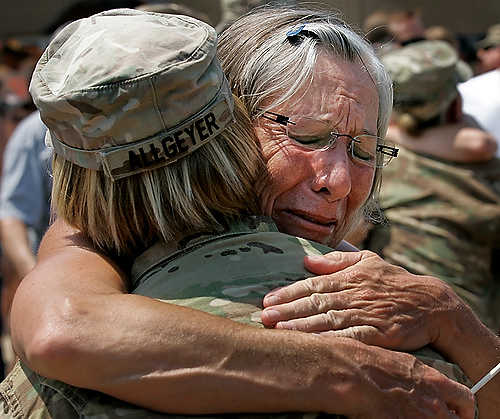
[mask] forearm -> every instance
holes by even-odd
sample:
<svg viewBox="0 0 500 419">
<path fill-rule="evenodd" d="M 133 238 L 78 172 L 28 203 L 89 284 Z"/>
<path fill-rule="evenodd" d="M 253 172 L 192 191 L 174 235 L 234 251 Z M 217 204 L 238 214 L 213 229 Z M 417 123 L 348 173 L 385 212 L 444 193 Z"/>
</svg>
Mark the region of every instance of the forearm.
<svg viewBox="0 0 500 419">
<path fill-rule="evenodd" d="M 176 326 L 173 331 L 161 335 L 162 344 L 139 354 L 141 360 L 146 356 L 151 357 L 142 367 L 136 359 L 124 360 L 122 371 L 116 370 L 116 378 L 107 385 L 101 385 L 96 389 L 127 401 L 157 410 L 171 413 L 194 414 L 251 412 L 309 411 L 328 410 L 325 399 L 336 400 L 340 410 L 348 406 L 342 406 L 342 392 L 340 386 L 342 365 L 325 346 L 318 344 L 318 337 L 306 336 L 294 336 L 290 333 L 276 334 L 269 330 L 251 328 L 216 318 L 197 319 L 198 315 L 185 313 L 179 317 L 171 317 Z M 135 362 L 134 371 L 124 376 L 123 368 L 128 362 Z M 332 368 L 325 370 L 320 367 L 329 359 L 331 365 L 338 364 L 339 374 Z"/>
<path fill-rule="evenodd" d="M 496 365 L 500 360 L 500 338 L 485 326 L 481 322 L 468 306 L 461 305 L 446 326 L 441 328 L 442 331 L 438 340 L 435 345 L 441 352 L 445 354 L 454 362 L 460 365 L 474 384 Z M 500 375 L 492 380 L 476 394 L 480 412 L 480 418 L 496 418 L 500 409 Z"/>
<path fill-rule="evenodd" d="M 112 295 L 87 301 L 67 299 L 62 314 L 53 313 L 46 320 L 53 330 L 52 334 L 44 332 L 15 337 L 28 345 L 19 345 L 28 351 L 19 353 L 26 363 L 43 375 L 64 381 L 74 385 L 101 391 L 126 401 L 157 410 L 173 413 L 194 414 L 232 412 L 316 411 L 326 409 L 326 400 L 330 406 L 335 400 L 340 409 L 345 406 L 340 377 L 345 378 L 347 369 L 354 375 L 357 367 L 343 360 L 341 355 L 352 351 L 339 351 L 338 356 L 323 338 L 313 335 L 253 328 L 200 312 L 133 295 Z M 44 336 L 45 342 L 36 342 L 37 337 Z M 336 365 L 337 369 L 323 366 Z"/>
<path fill-rule="evenodd" d="M 5 324 L 8 324 L 8 317 L 12 299 L 20 281 L 34 266 L 36 260 L 30 244 L 26 225 L 20 219 L 9 217 L 0 220 L 0 239 L 2 247 L 1 266 L 3 278 L 2 289 L 2 318 Z"/>
<path fill-rule="evenodd" d="M 470 163 L 485 162 L 491 160 L 495 155 L 497 147 L 497 143 L 493 137 L 488 133 L 471 125 L 467 120 L 465 122 L 441 125 L 426 129 L 424 134 L 418 137 L 412 136 L 400 130 L 394 131 L 394 127 L 389 129 L 388 138 L 392 138 L 401 145 L 415 152 L 427 154 L 445 160 L 460 163 Z"/>
<path fill-rule="evenodd" d="M 2 256 L 5 267 L 8 271 L 9 277 L 18 280 L 22 279 L 35 265 L 35 256 L 32 250 L 28 235 L 27 228 L 23 221 L 13 217 L 9 217 L 0 220 L 0 237 L 2 248 Z"/>
<path fill-rule="evenodd" d="M 78 386 L 98 390 L 130 402 L 158 410 L 183 413 L 304 410 L 320 410 L 324 404 L 318 397 L 334 380 L 334 376 L 325 384 L 326 371 L 319 370 L 320 360 L 333 362 L 331 349 L 318 336 L 273 331 L 246 326 L 201 312 L 126 293 L 126 283 L 120 271 L 105 258 L 91 251 L 86 251 L 87 244 L 75 230 L 58 222 L 49 231 L 41 246 L 37 268 L 24 280 L 14 301 L 12 313 L 13 342 L 21 358 L 40 374 Z M 335 399 L 333 392 L 329 392 L 328 400 Z"/>
<path fill-rule="evenodd" d="M 425 418 L 436 417 L 436 409 L 472 410 L 471 396 L 462 386 L 446 379 L 434 370 L 421 364 L 412 356 L 366 345 L 351 339 L 326 337 L 293 331 L 253 328 L 205 313 L 126 293 L 126 287 L 119 271 L 102 256 L 80 249 L 76 256 L 71 248 L 51 257 L 47 251 L 37 266 L 21 283 L 13 303 L 11 320 L 13 341 L 20 357 L 38 373 L 76 385 L 97 390 L 129 402 L 160 411 L 190 414 L 243 412 L 320 411 L 365 417 L 379 411 L 392 417 L 399 415 Z M 367 403 L 359 403 L 360 393 Z"/>
</svg>

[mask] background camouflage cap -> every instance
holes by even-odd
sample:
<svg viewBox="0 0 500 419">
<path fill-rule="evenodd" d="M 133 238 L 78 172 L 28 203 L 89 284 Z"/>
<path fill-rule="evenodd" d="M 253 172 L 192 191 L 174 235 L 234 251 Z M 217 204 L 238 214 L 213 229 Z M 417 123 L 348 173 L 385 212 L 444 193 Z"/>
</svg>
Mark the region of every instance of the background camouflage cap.
<svg viewBox="0 0 500 419">
<path fill-rule="evenodd" d="M 116 9 L 68 24 L 50 43 L 36 66 L 31 82 L 30 91 L 44 121 L 49 129 L 47 141 L 53 145 L 55 152 L 82 167 L 105 171 L 113 180 L 169 164 L 195 150 L 220 133 L 233 118 L 233 105 L 231 92 L 216 56 L 216 32 L 212 27 L 191 17 L 152 13 L 128 9 Z"/>
<path fill-rule="evenodd" d="M 444 41 L 420 41 L 392 51 L 382 56 L 381 60 L 392 78 L 394 85 L 394 101 L 395 111 L 409 113 L 422 121 L 428 120 L 446 111 L 449 106 L 458 95 L 457 84 L 463 78 L 460 72 L 458 57 L 454 49 Z"/>
<path fill-rule="evenodd" d="M 500 24 L 496 24 L 492 26 L 491 26 L 488 30 L 485 38 L 480 41 L 476 43 L 477 48 L 482 49 L 500 46 Z"/>
</svg>

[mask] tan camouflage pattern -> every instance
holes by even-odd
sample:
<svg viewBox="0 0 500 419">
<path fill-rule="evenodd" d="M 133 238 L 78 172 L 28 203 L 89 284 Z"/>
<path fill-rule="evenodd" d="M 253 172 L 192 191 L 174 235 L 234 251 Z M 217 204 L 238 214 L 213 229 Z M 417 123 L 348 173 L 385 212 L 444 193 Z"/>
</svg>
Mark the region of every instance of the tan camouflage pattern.
<svg viewBox="0 0 500 419">
<path fill-rule="evenodd" d="M 457 96 L 457 83 L 463 79 L 457 54 L 451 46 L 443 41 L 420 41 L 393 50 L 380 57 L 394 84 L 394 101 L 396 110 L 409 113 L 422 121 L 426 121 L 443 113 Z"/>
<path fill-rule="evenodd" d="M 233 226 L 232 230 L 216 235 L 203 235 L 192 240 L 184 238 L 181 248 L 174 252 L 160 244 L 149 249 L 134 266 L 132 280 L 133 293 L 157 298 L 170 303 L 186 306 L 257 327 L 263 327 L 260 318 L 262 298 L 271 290 L 310 276 L 303 266 L 303 256 L 307 254 L 319 254 L 330 251 L 328 247 L 312 242 L 277 232 L 272 224 L 260 223 L 255 225 L 255 230 L 251 230 L 245 225 Z M 275 230 L 263 231 L 271 227 Z"/>
<path fill-rule="evenodd" d="M 221 132 L 233 118 L 232 94 L 216 56 L 217 33 L 212 26 L 190 17 L 119 9 L 102 13 L 70 23 L 51 41 L 35 68 L 30 87 L 30 92 L 50 133 L 49 137 L 57 153 L 83 167 L 99 170 L 104 166 L 107 174 L 116 179 L 169 164 L 190 153 Z"/>
<path fill-rule="evenodd" d="M 136 259 L 132 272 L 133 293 L 149 296 L 160 300 L 201 310 L 257 327 L 263 327 L 260 320 L 261 302 L 267 292 L 278 286 L 282 286 L 311 275 L 303 267 L 303 255 L 321 254 L 331 251 L 327 246 L 279 233 L 270 219 L 259 217 L 249 217 L 248 219 L 233 223 L 225 230 L 183 238 L 171 246 L 156 244 Z M 18 416 L 24 418 L 85 418 L 102 419 L 135 418 L 139 419 L 162 417 L 179 418 L 185 416 L 161 414 L 137 407 L 97 392 L 76 388 L 63 383 L 45 378 L 18 364 L 14 370 L 0 386 L 4 406 L 10 406 L 14 397 L 7 397 L 6 388 L 19 399 L 23 412 L 33 412 L 32 415 Z M 413 353 L 420 359 L 455 380 L 470 385 L 469 381 L 458 366 L 448 363 L 436 352 L 427 347 Z M 340 415 L 289 413 L 285 414 L 244 414 L 209 416 L 204 418 L 223 417 L 239 419 L 250 418 L 290 419 L 295 418 L 312 419 L 321 417 L 340 418 Z M 35 397 L 34 391 L 39 392 L 40 398 Z M 14 411 L 13 405 L 6 410 Z"/>
<path fill-rule="evenodd" d="M 0 385 L 0 418 L 6 418 L 21 419 L 25 418 L 36 419 L 49 419 L 53 417 L 49 411 L 44 397 L 40 397 L 39 389 L 28 379 L 19 362 L 17 362 L 12 370 Z M 72 409 L 68 409 L 69 405 L 68 401 L 64 398 L 60 397 L 55 397 L 50 399 L 48 404 L 59 411 L 58 418 L 69 413 L 68 417 L 72 417 L 73 413 Z"/>
<path fill-rule="evenodd" d="M 495 159 L 487 163 L 470 165 L 449 163 L 417 154 L 401 148 L 399 156 L 384 171 L 384 179 L 380 196 L 380 203 L 389 222 L 389 226 L 378 226 L 371 231 L 365 247 L 378 253 L 389 262 L 403 267 L 416 274 L 435 276 L 449 283 L 460 297 L 471 307 L 484 323 L 495 331 L 500 331 L 500 269 L 494 255 L 498 258 L 500 246 L 500 160 Z"/>
<path fill-rule="evenodd" d="M 489 27 L 485 38 L 482 40 L 476 43 L 477 48 L 482 48 L 495 47 L 500 46 L 500 22 L 499 24 L 491 25 L 493 26 Z"/>
</svg>

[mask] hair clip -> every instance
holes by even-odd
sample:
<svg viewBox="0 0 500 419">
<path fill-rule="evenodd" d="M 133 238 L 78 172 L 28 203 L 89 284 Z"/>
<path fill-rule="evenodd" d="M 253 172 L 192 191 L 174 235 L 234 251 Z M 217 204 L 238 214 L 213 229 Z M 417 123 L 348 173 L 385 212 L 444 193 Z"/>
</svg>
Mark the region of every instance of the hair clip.
<svg viewBox="0 0 500 419">
<path fill-rule="evenodd" d="M 287 39 L 293 44 L 300 43 L 304 37 L 319 39 L 319 37 L 313 32 L 306 29 L 305 30 L 307 23 L 304 23 L 292 29 L 286 33 Z"/>
<path fill-rule="evenodd" d="M 293 37 L 297 35 L 305 28 L 306 24 L 303 24 L 287 32 L 286 35 L 288 37 Z"/>
</svg>

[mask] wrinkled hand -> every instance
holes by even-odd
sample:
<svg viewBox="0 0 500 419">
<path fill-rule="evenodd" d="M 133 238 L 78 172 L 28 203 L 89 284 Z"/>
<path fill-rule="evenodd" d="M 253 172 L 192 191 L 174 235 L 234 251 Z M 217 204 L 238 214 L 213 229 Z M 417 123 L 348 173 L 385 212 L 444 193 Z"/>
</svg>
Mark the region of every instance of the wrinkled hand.
<svg viewBox="0 0 500 419">
<path fill-rule="evenodd" d="M 468 388 L 447 378 L 437 371 L 419 361 L 411 355 L 366 345 L 360 343 L 356 346 L 348 345 L 349 340 L 345 338 L 346 350 L 337 350 L 345 354 L 345 364 L 350 372 L 358 376 L 353 380 L 349 373 L 345 373 L 344 380 L 345 384 L 356 382 L 355 387 L 345 387 L 352 390 L 345 393 L 344 400 L 349 410 L 345 412 L 349 417 L 366 419 L 395 418 L 413 418 L 418 419 L 455 418 L 472 419 L 474 415 L 474 397 Z"/>
<path fill-rule="evenodd" d="M 264 310 L 262 314 L 262 320 L 265 326 L 354 338 L 368 344 L 399 350 L 412 350 L 437 341 L 442 327 L 446 327 L 451 314 L 456 311 L 461 303 L 449 286 L 436 278 L 411 274 L 402 268 L 387 263 L 373 252 L 362 251 L 360 252 L 332 252 L 324 256 L 310 256 L 305 258 L 305 267 L 318 276 L 299 281 L 289 286 L 272 291 L 264 299 Z"/>
</svg>

